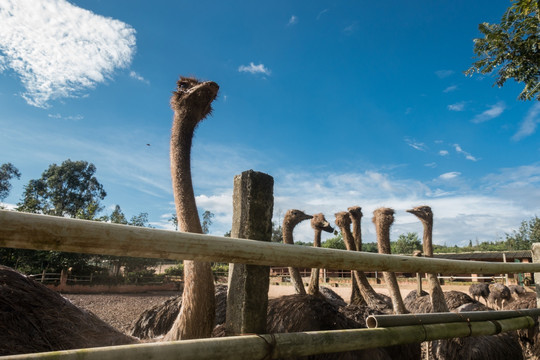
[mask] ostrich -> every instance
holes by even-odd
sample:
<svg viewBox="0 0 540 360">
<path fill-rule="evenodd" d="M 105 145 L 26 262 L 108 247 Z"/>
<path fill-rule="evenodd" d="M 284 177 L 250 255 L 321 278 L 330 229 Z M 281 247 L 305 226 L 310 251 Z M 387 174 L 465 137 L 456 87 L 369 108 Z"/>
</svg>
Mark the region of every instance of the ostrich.
<svg viewBox="0 0 540 360">
<path fill-rule="evenodd" d="M 391 254 L 390 245 L 390 238 L 389 234 L 390 228 L 394 220 L 394 210 L 389 208 L 379 208 L 374 211 L 374 215 L 372 221 L 375 225 L 377 236 L 377 240 L 379 253 L 386 254 Z M 390 292 L 390 296 L 392 301 L 394 313 L 399 314 L 408 313 L 403 302 L 395 274 L 390 272 L 383 272 L 384 279 Z"/>
<path fill-rule="evenodd" d="M 487 304 L 487 299 L 490 292 L 488 283 L 476 283 L 471 285 L 469 288 L 469 293 L 474 299 L 478 301 L 481 296 Z"/>
<path fill-rule="evenodd" d="M 289 209 L 286 213 L 283 220 L 283 243 L 288 244 L 294 244 L 293 235 L 293 231 L 295 226 L 301 222 L 305 220 L 311 219 L 313 216 L 305 214 L 305 213 L 299 210 L 293 209 Z M 293 284 L 296 293 L 302 295 L 306 294 L 302 278 L 298 269 L 293 267 L 289 267 L 288 269 L 291 277 L 291 281 Z"/>
<path fill-rule="evenodd" d="M 389 208 L 379 208 L 374 211 L 372 221 L 375 226 L 379 253 L 384 254 L 391 254 L 390 245 L 390 228 L 394 220 L 394 210 Z M 393 310 L 395 314 L 404 314 L 408 313 L 403 302 L 395 274 L 391 272 L 384 272 L 383 275 L 388 288 L 393 306 Z M 403 345 L 392 347 L 393 358 L 412 359 L 421 359 L 421 348 L 420 343 Z"/>
<path fill-rule="evenodd" d="M 509 285 L 508 287 L 510 291 L 511 294 L 516 296 L 518 298 L 525 294 L 526 293 L 526 289 L 523 286 L 519 285 Z"/>
<path fill-rule="evenodd" d="M 314 247 L 321 247 L 321 236 L 323 230 L 330 233 L 334 231 L 334 229 L 326 219 L 322 213 L 319 213 L 312 216 L 311 225 L 314 231 Z M 311 271 L 310 282 L 308 288 L 307 293 L 313 295 L 319 295 L 319 269 L 314 267 Z"/>
<path fill-rule="evenodd" d="M 418 217 L 422 223 L 424 229 L 423 236 L 423 252 L 425 257 L 433 257 L 432 233 L 433 225 L 433 214 L 429 206 L 420 206 L 406 211 Z M 443 292 L 436 274 L 427 274 L 430 298 L 433 312 L 448 312 L 449 310 L 445 301 Z"/>
<path fill-rule="evenodd" d="M 195 129 L 200 122 L 212 111 L 211 104 L 217 95 L 219 87 L 214 81 L 200 82 L 193 78 L 181 77 L 177 83 L 177 89 L 173 93 L 170 103 L 174 113 L 170 149 L 172 183 L 179 229 L 184 232 L 203 233 L 196 205 L 191 176 L 190 158 L 192 141 Z M 213 328 L 215 314 L 214 283 L 210 262 L 198 262 L 185 260 L 184 265 L 185 283 L 180 312 L 173 326 L 165 336 L 165 340 L 192 339 L 210 337 Z"/>
<path fill-rule="evenodd" d="M 474 338 L 460 338 L 448 340 L 439 340 L 431 343 L 432 347 L 428 352 L 436 358 L 443 360 L 466 358 L 472 360 L 505 359 L 523 359 L 523 354 L 514 334 L 503 333 L 492 336 L 481 336 Z M 434 274 L 429 280 L 430 296 L 420 296 L 415 301 L 416 310 L 411 312 L 449 312 L 449 307 L 457 311 L 486 310 L 484 306 L 477 302 L 477 306 L 467 305 L 475 302 L 466 294 L 455 291 L 443 293 L 437 278 Z M 430 206 L 419 206 L 406 211 L 418 217 L 424 226 L 423 243 L 425 256 L 433 256 L 432 238 L 433 220 L 433 214 Z"/>
<path fill-rule="evenodd" d="M 494 283 L 489 285 L 489 294 L 487 298 L 487 302 L 493 307 L 497 307 L 498 309 L 502 309 L 507 304 L 513 300 L 511 292 L 509 288 L 502 284 L 498 283 Z"/>
<path fill-rule="evenodd" d="M 92 313 L 79 308 L 56 292 L 8 267 L 0 266 L 0 356 L 82 348 L 97 347 L 138 343 L 137 339 L 125 335 L 100 319 Z"/>
<path fill-rule="evenodd" d="M 375 292 L 367 280 L 366 276 L 359 276 L 359 280 L 355 278 L 354 284 L 358 287 L 358 289 L 364 297 L 371 298 L 369 302 L 372 305 L 376 305 L 380 310 L 389 309 L 392 303 L 390 297 Z M 362 251 L 362 244 L 361 221 L 363 214 L 360 206 L 353 206 L 348 208 L 348 212 L 352 223 L 352 236 L 354 240 L 355 247 L 357 251 Z M 358 285 L 359 281 L 361 285 Z"/>
</svg>

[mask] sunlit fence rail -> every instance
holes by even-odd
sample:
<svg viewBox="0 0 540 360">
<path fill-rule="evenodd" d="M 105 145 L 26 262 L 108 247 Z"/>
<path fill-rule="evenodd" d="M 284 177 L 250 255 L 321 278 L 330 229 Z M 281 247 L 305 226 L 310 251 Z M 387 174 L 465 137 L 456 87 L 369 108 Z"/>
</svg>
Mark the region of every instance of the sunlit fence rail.
<svg viewBox="0 0 540 360">
<path fill-rule="evenodd" d="M 412 257 L 295 246 L 274 243 L 153 229 L 0 210 L 0 247 L 77 252 L 82 253 L 182 260 L 194 260 L 276 266 L 291 266 L 372 271 L 439 273 L 503 273 L 540 272 L 540 263 L 497 263 Z M 465 336 L 489 335 L 534 326 L 534 319 L 538 314 L 523 314 L 511 319 L 505 318 L 444 324 L 416 325 L 382 328 L 232 337 L 217 339 L 206 339 L 154 344 L 128 345 L 115 347 L 65 351 L 30 355 L 6 356 L 1 359 L 116 359 L 124 357 L 132 359 L 165 358 L 170 359 L 215 359 L 278 358 L 354 350 Z"/>
</svg>

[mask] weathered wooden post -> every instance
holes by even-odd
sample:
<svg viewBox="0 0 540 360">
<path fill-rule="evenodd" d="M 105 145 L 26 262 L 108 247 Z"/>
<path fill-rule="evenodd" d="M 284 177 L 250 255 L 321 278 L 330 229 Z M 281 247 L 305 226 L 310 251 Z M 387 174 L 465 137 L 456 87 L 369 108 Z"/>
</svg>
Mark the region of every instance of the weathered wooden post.
<svg viewBox="0 0 540 360">
<path fill-rule="evenodd" d="M 540 308 L 540 272 L 536 272 L 535 274 L 534 272 L 534 279 L 536 295 L 537 303 L 537 307 Z M 532 246 L 532 259 L 533 263 L 540 263 L 540 243 L 533 243 Z"/>
<path fill-rule="evenodd" d="M 226 322 L 226 335 L 234 335 L 246 333 L 266 333 L 266 318 L 268 301 L 269 279 L 269 266 L 248 265 L 240 264 L 230 264 Z M 234 177 L 233 210 L 233 219 L 231 237 L 267 241 L 271 241 L 273 204 L 273 178 L 266 174 L 250 170 Z"/>
</svg>

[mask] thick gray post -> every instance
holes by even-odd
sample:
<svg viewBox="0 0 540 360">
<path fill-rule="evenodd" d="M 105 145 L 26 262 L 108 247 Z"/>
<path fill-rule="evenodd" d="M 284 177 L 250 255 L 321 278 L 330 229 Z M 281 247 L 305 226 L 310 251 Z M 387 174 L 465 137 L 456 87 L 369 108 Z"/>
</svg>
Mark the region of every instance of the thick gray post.
<svg viewBox="0 0 540 360">
<path fill-rule="evenodd" d="M 230 264 L 226 322 L 226 335 L 236 335 L 246 333 L 266 333 L 266 323 L 269 283 L 269 266 L 264 266 L 237 264 Z M 273 199 L 273 178 L 266 174 L 250 170 L 234 177 L 233 210 L 233 219 L 231 237 L 267 241 L 271 241 L 272 227 Z"/>
<path fill-rule="evenodd" d="M 536 272 L 538 273 L 534 273 L 534 277 L 535 289 L 536 293 L 537 307 L 540 308 L 540 273 Z M 540 263 L 540 243 L 533 243 L 532 246 L 532 259 L 533 263 Z"/>
</svg>

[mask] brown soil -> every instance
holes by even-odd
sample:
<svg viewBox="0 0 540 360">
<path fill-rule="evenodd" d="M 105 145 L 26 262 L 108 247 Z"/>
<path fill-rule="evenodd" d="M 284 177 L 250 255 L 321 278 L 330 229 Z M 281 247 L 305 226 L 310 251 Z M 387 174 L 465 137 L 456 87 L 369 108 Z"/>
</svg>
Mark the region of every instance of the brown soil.
<svg viewBox="0 0 540 360">
<path fill-rule="evenodd" d="M 168 299 L 168 298 L 177 294 L 176 292 L 154 292 L 156 293 L 134 294 L 64 294 L 63 296 L 67 298 L 74 304 L 92 312 L 100 318 L 122 332 L 127 333 L 132 324 L 138 317 L 145 310 Z M 294 293 L 294 287 L 291 285 L 270 285 L 269 298 L 274 298 L 286 295 L 290 295 Z M 337 287 L 330 287 L 346 301 L 350 299 L 351 288 L 346 286 L 341 286 Z M 443 286 L 443 291 L 456 290 L 464 292 L 468 292 L 468 286 L 447 285 Z M 417 287 L 412 284 L 400 285 L 403 298 L 412 290 Z M 387 289 L 382 285 L 375 285 L 374 288 L 378 292 L 388 295 Z"/>
</svg>

